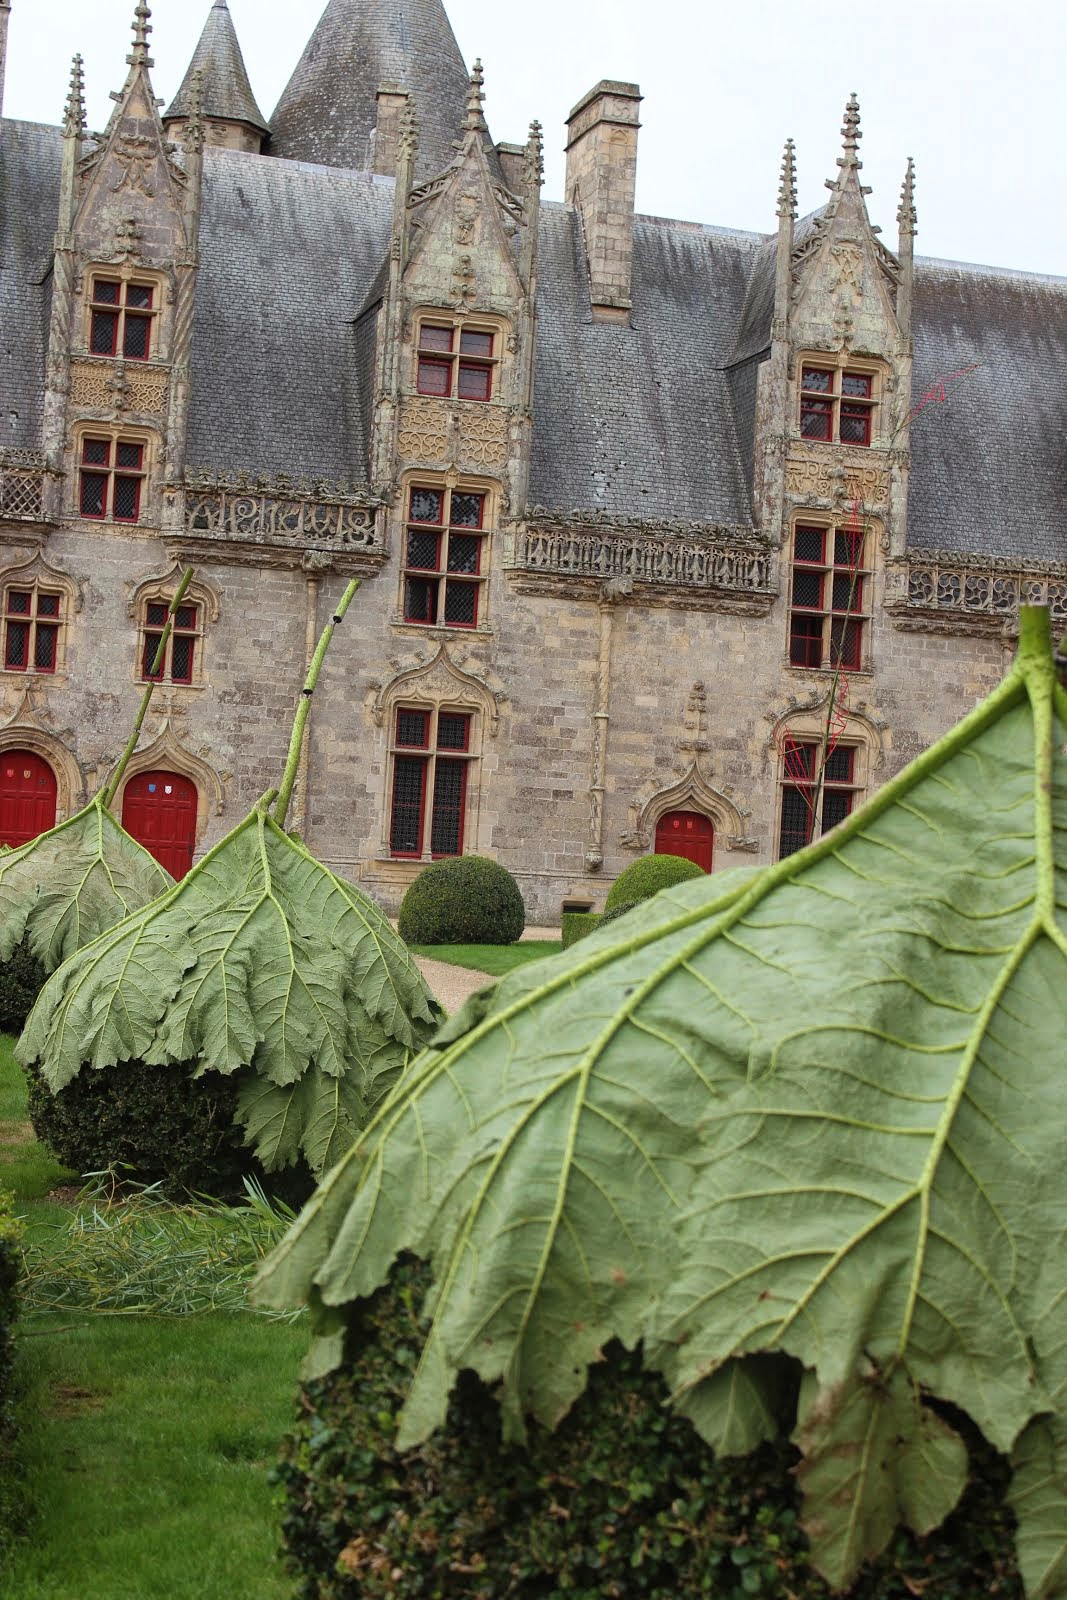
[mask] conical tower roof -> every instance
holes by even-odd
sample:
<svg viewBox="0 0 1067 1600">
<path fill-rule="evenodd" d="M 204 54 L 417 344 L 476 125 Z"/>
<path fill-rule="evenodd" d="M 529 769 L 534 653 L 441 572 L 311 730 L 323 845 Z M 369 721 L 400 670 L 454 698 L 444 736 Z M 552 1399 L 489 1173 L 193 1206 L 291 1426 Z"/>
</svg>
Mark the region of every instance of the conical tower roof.
<svg viewBox="0 0 1067 1600">
<path fill-rule="evenodd" d="M 382 83 L 398 84 L 411 92 L 419 124 L 418 176 L 439 173 L 454 158 L 453 144 L 464 124 L 469 77 L 441 0 L 330 0 L 273 115 L 270 153 L 285 158 L 351 169 L 366 169 L 369 165 L 370 138 L 377 124 L 377 90 Z"/>
<path fill-rule="evenodd" d="M 247 124 L 265 134 L 270 131 L 252 91 L 238 37 L 225 0 L 215 0 L 184 80 L 165 116 L 164 121 L 191 115 L 193 80 L 198 70 L 203 72 L 203 110 L 206 118 Z"/>
</svg>

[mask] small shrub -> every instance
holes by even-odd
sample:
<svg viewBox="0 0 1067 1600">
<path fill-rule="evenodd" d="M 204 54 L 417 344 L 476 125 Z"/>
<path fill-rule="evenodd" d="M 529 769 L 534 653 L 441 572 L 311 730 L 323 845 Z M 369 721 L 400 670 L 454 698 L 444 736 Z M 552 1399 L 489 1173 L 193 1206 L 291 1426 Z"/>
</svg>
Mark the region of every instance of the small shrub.
<svg viewBox="0 0 1067 1600">
<path fill-rule="evenodd" d="M 274 1475 L 285 1491 L 284 1534 L 291 1567 L 301 1575 L 303 1600 L 579 1600 L 678 1600 L 679 1596 L 726 1600 L 829 1600 L 829 1589 L 808 1566 L 792 1471 L 797 1454 L 785 1440 L 742 1460 L 718 1460 L 687 1421 L 667 1410 L 665 1385 L 615 1344 L 591 1371 L 589 1388 L 554 1434 L 532 1426 L 527 1448 L 501 1445 L 498 1404 L 471 1372 L 462 1375 L 445 1424 L 427 1443 L 401 1456 L 392 1445 L 398 1409 L 410 1383 L 422 1338 L 416 1309 L 427 1280 L 422 1268 L 408 1261 L 396 1269 L 390 1286 L 364 1306 L 352 1326 L 347 1367 L 303 1390 L 298 1418 Z M 1003 1460 L 975 1441 L 973 1481 L 959 1509 L 939 1531 L 923 1541 L 902 1534 L 849 1590 L 850 1600 L 906 1600 L 921 1593 L 937 1600 L 1022 1600 L 1013 1560 L 1010 1515 L 1002 1502 L 1008 1473 Z"/>
<path fill-rule="evenodd" d="M 86 1067 L 57 1094 L 52 1093 L 38 1068 L 27 1067 L 30 1118 L 37 1136 L 67 1166 L 81 1174 L 117 1167 L 133 1183 L 162 1185 L 168 1192 L 187 1191 L 225 1198 L 242 1195 L 244 1177 L 253 1177 L 269 1192 L 294 1203 L 304 1203 L 314 1186 L 304 1166 L 266 1176 L 234 1121 L 237 1099 L 236 1080 L 210 1072 L 193 1079 L 190 1065 L 148 1066 L 137 1060 L 98 1070 Z"/>
<path fill-rule="evenodd" d="M 13 1326 L 17 1315 L 21 1253 L 19 1224 L 12 1216 L 12 1197 L 0 1191 L 0 1571 L 3 1567 L 6 1553 L 11 1537 L 19 1531 L 26 1511 L 20 1473 L 15 1455 L 13 1366 L 14 1362 Z"/>
<path fill-rule="evenodd" d="M 0 1032 L 18 1037 L 47 977 L 45 969 L 30 949 L 27 941 L 23 940 L 13 951 L 8 961 L 0 964 Z"/>
<path fill-rule="evenodd" d="M 595 930 L 602 920 L 601 914 L 592 912 L 564 912 L 562 918 L 562 947 L 566 949 Z"/>
<path fill-rule="evenodd" d="M 467 856 L 442 860 L 427 867 L 412 884 L 404 897 L 398 923 L 400 935 L 408 944 L 423 945 L 448 944 L 514 944 L 521 936 L 525 923 L 525 909 L 520 891 L 514 877 L 500 864 L 483 857 Z"/>
<path fill-rule="evenodd" d="M 608 913 L 623 904 L 631 905 L 649 898 L 663 889 L 684 881 L 704 875 L 702 868 L 687 859 L 667 854 L 655 854 L 640 858 L 625 869 L 614 882 L 608 894 L 605 909 Z"/>
</svg>

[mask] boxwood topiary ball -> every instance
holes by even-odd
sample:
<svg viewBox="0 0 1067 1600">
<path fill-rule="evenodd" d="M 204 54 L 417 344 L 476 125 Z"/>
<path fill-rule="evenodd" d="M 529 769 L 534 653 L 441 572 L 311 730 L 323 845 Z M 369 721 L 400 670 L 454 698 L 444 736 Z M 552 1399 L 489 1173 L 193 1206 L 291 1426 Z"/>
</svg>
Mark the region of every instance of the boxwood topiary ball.
<svg viewBox="0 0 1067 1600">
<path fill-rule="evenodd" d="M 604 911 L 612 913 L 618 906 L 636 904 L 677 883 L 705 875 L 701 867 L 688 859 L 668 854 L 656 854 L 641 858 L 626 868 L 614 882 L 607 897 Z"/>
<path fill-rule="evenodd" d="M 427 867 L 412 884 L 404 897 L 399 918 L 399 934 L 409 944 L 512 944 L 520 938 L 525 925 L 525 907 L 515 878 L 501 865 L 484 857 L 466 856 L 442 860 Z"/>
</svg>

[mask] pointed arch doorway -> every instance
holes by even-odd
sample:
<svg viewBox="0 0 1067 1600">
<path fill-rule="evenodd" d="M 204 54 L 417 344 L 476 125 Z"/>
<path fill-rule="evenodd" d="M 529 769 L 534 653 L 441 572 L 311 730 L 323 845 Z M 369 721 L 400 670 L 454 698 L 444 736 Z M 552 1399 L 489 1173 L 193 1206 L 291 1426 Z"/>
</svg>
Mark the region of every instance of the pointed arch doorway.
<svg viewBox="0 0 1067 1600">
<path fill-rule="evenodd" d="M 0 842 L 16 848 L 54 827 L 57 813 L 57 779 L 52 767 L 41 757 L 22 748 L 0 752 Z"/>
<path fill-rule="evenodd" d="M 655 853 L 675 855 L 694 862 L 709 874 L 712 869 L 714 841 L 714 829 L 711 820 L 703 814 L 681 810 L 665 813 L 656 824 Z"/>
<path fill-rule="evenodd" d="M 176 879 L 182 879 L 191 868 L 197 833 L 198 795 L 196 785 L 189 779 L 172 771 L 154 770 L 135 775 L 126 785 L 123 797 L 122 822 L 125 829 Z"/>
</svg>

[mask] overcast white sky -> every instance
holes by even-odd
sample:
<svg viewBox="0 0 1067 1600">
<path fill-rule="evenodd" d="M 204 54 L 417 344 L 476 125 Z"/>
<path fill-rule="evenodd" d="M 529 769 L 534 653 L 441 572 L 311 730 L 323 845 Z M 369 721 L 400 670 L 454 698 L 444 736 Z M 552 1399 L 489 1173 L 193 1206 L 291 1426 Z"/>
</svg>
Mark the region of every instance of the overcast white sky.
<svg viewBox="0 0 1067 1600">
<path fill-rule="evenodd" d="M 1067 276 L 1067 213 L 1062 162 L 1067 6 L 1054 0 L 894 0 L 894 5 L 832 4 L 827 0 L 659 0 L 539 0 L 535 7 L 494 0 L 449 0 L 448 9 L 462 52 L 485 60 L 489 125 L 497 139 L 521 141 L 533 116 L 545 123 L 547 152 L 546 197 L 562 197 L 564 118 L 577 99 L 601 77 L 639 81 L 644 95 L 637 206 L 643 212 L 762 231 L 773 228 L 780 152 L 787 135 L 797 139 L 802 212 L 823 203 L 823 180 L 834 173 L 844 101 L 855 88 L 863 110 L 865 179 L 875 187 L 870 210 L 892 246 L 900 181 L 909 154 L 917 160 L 920 253 Z M 122 85 L 134 0 L 12 0 L 5 114 L 58 123 L 73 52 L 86 56 L 91 125 L 102 127 L 109 110 L 108 91 Z M 229 0 L 255 91 L 268 118 L 323 7 L 325 0 Z M 159 0 L 153 9 L 156 92 L 169 99 L 178 86 L 210 7 L 210 0 Z"/>
</svg>

